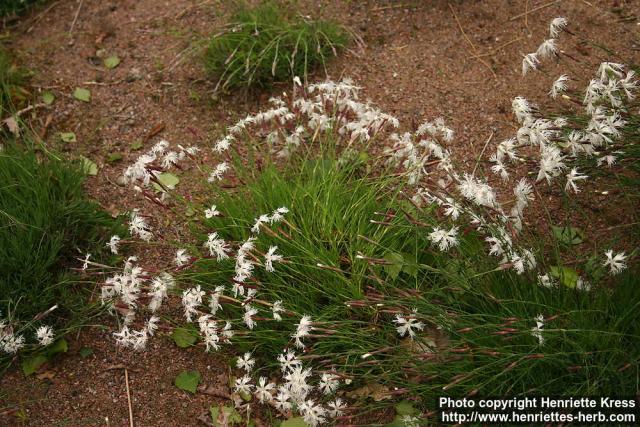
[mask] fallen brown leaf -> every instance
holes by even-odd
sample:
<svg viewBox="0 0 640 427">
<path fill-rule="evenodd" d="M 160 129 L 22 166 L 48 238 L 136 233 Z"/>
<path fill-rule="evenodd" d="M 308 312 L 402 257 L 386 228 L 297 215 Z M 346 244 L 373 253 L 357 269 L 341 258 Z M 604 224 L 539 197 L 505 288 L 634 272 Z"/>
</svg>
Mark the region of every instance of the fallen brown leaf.
<svg viewBox="0 0 640 427">
<path fill-rule="evenodd" d="M 230 395 L 225 386 L 219 385 L 207 385 L 201 384 L 197 389 L 198 392 L 209 395 L 219 397 L 226 399 L 230 399 Z"/>
<path fill-rule="evenodd" d="M 45 371 L 36 375 L 36 378 L 40 380 L 47 380 L 52 381 L 56 374 L 55 372 L 51 371 Z"/>
<path fill-rule="evenodd" d="M 16 136 L 20 136 L 20 129 L 16 119 L 15 116 L 11 116 L 13 117 L 9 117 L 3 121 L 4 124 L 10 132 Z"/>
<path fill-rule="evenodd" d="M 146 142 L 164 130 L 165 126 L 165 122 L 159 122 L 151 128 L 151 129 L 146 136 L 144 142 Z"/>
<path fill-rule="evenodd" d="M 347 397 L 356 399 L 357 398 L 363 398 L 370 397 L 375 401 L 379 401 L 386 400 L 391 398 L 391 396 L 389 388 L 381 384 L 375 383 L 371 383 L 359 388 L 349 392 L 345 393 Z"/>
</svg>

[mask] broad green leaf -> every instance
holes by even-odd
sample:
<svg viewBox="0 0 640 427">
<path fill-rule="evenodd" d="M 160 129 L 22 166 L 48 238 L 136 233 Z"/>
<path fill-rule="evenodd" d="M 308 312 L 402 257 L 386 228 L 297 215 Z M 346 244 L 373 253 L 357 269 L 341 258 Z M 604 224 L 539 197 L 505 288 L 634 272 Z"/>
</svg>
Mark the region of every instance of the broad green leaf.
<svg viewBox="0 0 640 427">
<path fill-rule="evenodd" d="M 38 371 L 38 370 L 44 363 L 48 361 L 48 359 L 45 355 L 39 354 L 23 360 L 21 365 L 24 376 L 28 376 Z"/>
<path fill-rule="evenodd" d="M 407 400 L 404 400 L 395 405 L 395 409 L 397 414 L 402 416 L 409 415 L 415 415 L 420 412 L 414 407 L 413 403 Z"/>
<path fill-rule="evenodd" d="M 179 374 L 175 379 L 175 385 L 179 388 L 183 390 L 187 391 L 191 393 L 195 393 L 201 378 L 199 372 L 194 370 L 195 371 L 184 371 Z"/>
<path fill-rule="evenodd" d="M 174 189 L 176 185 L 181 181 L 176 175 L 167 172 L 163 172 L 158 176 L 158 180 L 168 189 L 170 190 Z M 163 191 L 162 187 L 156 183 L 154 183 L 154 187 L 159 191 Z"/>
<path fill-rule="evenodd" d="M 414 256 L 409 254 L 403 254 L 403 265 L 401 271 L 415 278 L 417 277 L 418 273 L 418 267 Z"/>
<path fill-rule="evenodd" d="M 198 334 L 194 329 L 190 329 L 183 327 L 179 327 L 174 329 L 171 335 L 172 338 L 178 347 L 183 348 L 192 346 L 196 343 Z"/>
<path fill-rule="evenodd" d="M 131 150 L 137 151 L 138 150 L 142 148 L 143 148 L 143 143 L 139 140 L 138 140 L 134 142 L 130 145 Z"/>
<path fill-rule="evenodd" d="M 63 338 L 61 338 L 54 343 L 47 347 L 46 353 L 45 353 L 47 357 L 52 357 L 60 353 L 66 353 L 68 350 L 68 345 L 67 341 Z"/>
<path fill-rule="evenodd" d="M 558 266 L 553 266 L 549 268 L 552 276 L 559 280 L 561 284 L 570 288 L 575 288 L 579 277 L 578 273 L 573 269 L 568 267 Z"/>
<path fill-rule="evenodd" d="M 291 418 L 282 422 L 280 426 L 283 427 L 309 427 L 309 425 L 305 422 L 303 418 L 299 417 L 294 417 L 296 418 Z"/>
<path fill-rule="evenodd" d="M 79 350 L 79 354 L 81 358 L 85 359 L 92 355 L 94 352 L 92 348 L 88 347 L 83 347 Z"/>
<path fill-rule="evenodd" d="M 109 153 L 107 156 L 106 161 L 110 163 L 113 163 L 119 161 L 123 159 L 123 155 L 120 153 L 116 153 L 118 152 L 114 153 Z"/>
<path fill-rule="evenodd" d="M 104 59 L 104 64 L 106 68 L 111 69 L 115 68 L 116 67 L 121 63 L 120 59 L 117 55 L 113 55 L 108 57 Z"/>
<path fill-rule="evenodd" d="M 50 105 L 54 102 L 55 98 L 54 94 L 50 91 L 46 91 L 42 93 L 42 99 L 43 101 L 46 105 Z"/>
<path fill-rule="evenodd" d="M 553 234 L 556 239 L 562 243 L 569 245 L 575 245 L 579 244 L 583 242 L 585 236 L 583 231 L 578 228 L 566 226 L 565 227 L 553 226 L 552 227 Z"/>
<path fill-rule="evenodd" d="M 85 173 L 93 176 L 97 175 L 98 171 L 98 166 L 91 160 L 81 155 L 80 159 L 82 164 L 82 168 L 84 172 Z"/>
<path fill-rule="evenodd" d="M 74 92 L 73 95 L 76 99 L 81 101 L 84 102 L 90 102 L 91 98 L 91 93 L 88 89 L 77 87 Z"/>
<path fill-rule="evenodd" d="M 189 217 L 190 217 L 194 216 L 196 212 L 193 208 L 192 206 L 188 206 L 185 212 L 185 215 Z"/>
<path fill-rule="evenodd" d="M 236 410 L 235 408 L 228 406 L 211 406 L 210 411 L 212 422 L 214 427 L 224 427 L 229 425 L 240 424 L 243 420 L 240 414 Z M 227 424 L 221 424 L 222 421 L 224 423 L 225 419 Z"/>
<path fill-rule="evenodd" d="M 60 135 L 61 140 L 66 143 L 75 142 L 77 141 L 76 136 L 77 135 L 73 132 L 61 132 Z"/>
<path fill-rule="evenodd" d="M 390 262 L 390 264 L 385 264 L 384 268 L 387 274 L 392 280 L 397 278 L 403 267 L 404 263 L 404 259 L 402 255 L 394 252 L 390 252 L 385 255 L 384 259 Z"/>
</svg>

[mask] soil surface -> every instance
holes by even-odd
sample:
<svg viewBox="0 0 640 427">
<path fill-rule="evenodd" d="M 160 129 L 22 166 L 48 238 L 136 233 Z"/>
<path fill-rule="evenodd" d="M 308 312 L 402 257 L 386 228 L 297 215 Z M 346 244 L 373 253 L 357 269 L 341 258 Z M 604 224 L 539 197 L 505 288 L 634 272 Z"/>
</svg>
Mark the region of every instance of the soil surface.
<svg viewBox="0 0 640 427">
<path fill-rule="evenodd" d="M 640 59 L 640 3 L 620 0 L 570 0 L 551 2 L 546 0 L 420 1 L 391 2 L 371 1 L 300 2 L 301 13 L 339 20 L 361 36 L 365 45 L 347 50 L 327 68 L 333 79 L 348 76 L 363 88 L 363 96 L 399 118 L 405 130 L 412 130 L 425 120 L 444 117 L 457 134 L 451 148 L 459 162 L 471 170 L 489 137 L 486 153 L 492 152 L 496 143 L 514 135 L 517 127 L 510 108 L 512 98 L 519 95 L 538 103 L 543 111 L 559 109 L 546 95 L 552 81 L 563 73 L 571 74 L 573 87 L 583 87 L 602 60 L 637 64 Z M 205 75 L 199 54 L 203 39 L 224 24 L 232 2 L 203 0 L 60 0 L 44 4 L 7 29 L 9 47 L 15 51 L 21 62 L 35 72 L 32 82 L 34 95 L 49 89 L 57 96 L 52 106 L 41 109 L 33 119 L 33 127 L 49 143 L 73 156 L 85 156 L 100 166 L 98 175 L 90 178 L 86 189 L 107 209 L 114 214 L 136 207 L 152 211 L 129 189 L 118 185 L 122 170 L 140 154 L 131 147 L 140 141 L 146 149 L 162 137 L 173 143 L 208 148 L 233 119 L 266 105 L 269 93 L 233 94 L 221 97 L 211 95 L 215 83 Z M 70 351 L 39 372 L 50 374 L 25 378 L 17 369 L 0 378 L 0 425 L 64 426 L 129 426 L 129 411 L 123 367 L 127 367 L 135 426 L 178 426 L 203 425 L 198 419 L 212 404 L 229 402 L 203 392 L 193 395 L 177 390 L 172 381 L 181 370 L 199 370 L 205 385 L 227 390 L 228 362 L 223 355 L 210 355 L 197 348 L 179 350 L 166 335 L 151 340 L 147 351 L 133 354 L 117 350 L 108 330 L 88 328 L 78 335 L 69 336 Z M 625 224 L 638 221 L 624 196 L 600 193 L 613 181 L 605 176 L 595 190 L 586 188 L 578 200 L 579 206 L 598 206 L 596 215 L 575 214 L 570 220 L 590 233 L 604 233 L 608 242 L 625 233 Z M 547 36 L 549 21 L 558 15 L 568 18 L 573 35 L 563 34 L 559 46 L 572 57 L 563 55 L 558 64 L 545 63 L 540 72 L 521 76 L 521 54 L 533 52 Z M 539 205 L 549 208 L 553 221 L 561 221 L 553 211 L 557 193 L 541 186 Z M 72 96 L 76 86 L 91 90 L 91 101 L 85 104 Z M 122 61 L 115 69 L 104 68 L 103 58 L 116 54 Z M 61 143 L 60 132 L 75 132 L 78 142 Z M 162 261 L 168 255 L 158 251 L 148 254 L 147 262 Z M 170 235 L 180 224 L 154 224 Z M 93 348 L 93 354 L 84 359 L 78 354 L 81 347 Z M 602 251 L 595 238 L 585 249 Z M 108 162 L 110 154 L 122 153 L 122 161 Z M 188 177 L 180 190 L 188 196 Z M 573 108 L 567 101 L 558 101 L 562 108 Z M 211 154 L 211 150 L 203 150 L 204 162 Z M 274 92 L 289 88 L 282 84 Z"/>
</svg>

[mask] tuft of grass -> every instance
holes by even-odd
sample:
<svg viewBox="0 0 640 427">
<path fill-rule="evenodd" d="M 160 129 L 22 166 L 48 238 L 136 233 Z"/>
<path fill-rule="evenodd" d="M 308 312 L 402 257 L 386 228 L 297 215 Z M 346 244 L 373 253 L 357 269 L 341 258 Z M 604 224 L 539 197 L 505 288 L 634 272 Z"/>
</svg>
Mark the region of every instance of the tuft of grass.
<svg viewBox="0 0 640 427">
<path fill-rule="evenodd" d="M 348 43 L 348 35 L 344 28 L 333 22 L 320 20 L 311 20 L 293 13 L 278 3 L 269 1 L 254 8 L 241 7 L 232 18 L 226 29 L 212 37 L 204 58 L 206 71 L 218 79 L 216 90 L 228 90 L 253 86 L 265 87 L 275 82 L 289 81 L 296 76 L 306 79 L 310 71 L 319 66 L 323 66 L 331 56 L 335 56 Z"/>
<path fill-rule="evenodd" d="M 42 0 L 3 0 L 0 3 L 0 17 L 7 16 L 11 16 L 19 14 L 23 12 L 28 8 L 33 5 L 41 1 Z"/>
<path fill-rule="evenodd" d="M 4 314 L 24 321 L 56 304 L 61 307 L 55 314 L 74 316 L 74 311 L 85 305 L 67 268 L 79 265 L 78 257 L 82 257 L 85 252 L 99 253 L 104 245 L 104 238 L 114 225 L 113 219 L 85 195 L 83 188 L 85 175 L 80 165 L 69 163 L 51 154 L 38 152 L 7 140 L 0 152 L 0 309 Z"/>
<path fill-rule="evenodd" d="M 634 272 L 622 273 L 615 287 L 595 286 L 589 294 L 566 286 L 549 289 L 537 285 L 535 275 L 519 275 L 511 270 L 500 270 L 484 251 L 482 239 L 474 231 L 465 231 L 456 250 L 442 253 L 431 246 L 426 236 L 438 222 L 435 206 L 418 207 L 403 198 L 402 185 L 382 168 L 375 168 L 375 176 L 360 164 L 349 164 L 321 154 L 320 158 L 292 161 L 283 169 L 270 165 L 257 173 L 252 165 L 239 174 L 245 185 L 235 193 L 221 191 L 214 199 L 224 217 L 206 220 L 207 229 L 214 229 L 230 242 L 246 240 L 256 217 L 284 205 L 290 209 L 285 222 L 262 229 L 255 246 L 262 252 L 275 245 L 286 261 L 277 265 L 273 274 L 256 265 L 252 286 L 257 286 L 261 300 L 281 301 L 289 312 L 281 322 L 263 319 L 251 333 L 233 338 L 243 352 L 250 350 L 265 357 L 262 374 L 276 367 L 272 359 L 285 348 L 293 348 L 291 333 L 302 315 L 311 315 L 315 329 L 302 358 L 323 369 L 334 369 L 354 380 L 354 387 L 378 385 L 399 395 L 418 397 L 423 408 L 430 409 L 438 396 L 542 394 L 564 396 L 607 394 L 631 395 L 637 392 L 640 369 L 640 289 L 633 279 Z M 209 290 L 233 277 L 234 260 L 219 262 L 202 258 L 184 279 Z M 399 336 L 392 321 L 396 315 L 413 316 L 426 326 L 414 339 Z M 242 308 L 225 304 L 224 312 L 241 324 Z M 540 314 L 544 318 L 543 343 L 531 332 Z M 359 402 L 362 413 L 378 409 L 391 401 L 377 402 Z M 269 318 L 268 308 L 257 315 Z"/>
</svg>

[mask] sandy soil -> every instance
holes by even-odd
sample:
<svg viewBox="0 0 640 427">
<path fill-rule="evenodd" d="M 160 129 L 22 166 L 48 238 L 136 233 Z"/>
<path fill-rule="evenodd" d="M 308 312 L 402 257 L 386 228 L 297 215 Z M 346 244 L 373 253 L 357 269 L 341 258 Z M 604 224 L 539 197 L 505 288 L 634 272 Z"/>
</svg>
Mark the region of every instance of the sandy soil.
<svg viewBox="0 0 640 427">
<path fill-rule="evenodd" d="M 383 1 L 301 2 L 303 12 L 338 19 L 363 36 L 365 48 L 350 50 L 329 66 L 331 77 L 349 76 L 362 86 L 366 97 L 400 119 L 408 131 L 426 119 L 443 116 L 458 135 L 452 145 L 457 160 L 471 169 L 487 139 L 493 133 L 487 152 L 498 142 L 513 135 L 517 128 L 510 111 L 511 99 L 520 94 L 546 107 L 555 108 L 545 95 L 553 79 L 567 71 L 580 82 L 586 81 L 597 63 L 605 59 L 637 63 L 640 58 L 640 5 L 630 1 L 559 1 L 545 8 L 546 1 L 485 0 L 384 2 Z M 210 96 L 214 85 L 206 78 L 197 53 L 198 41 L 224 23 L 227 2 L 192 0 L 154 0 L 86 1 L 63 0 L 39 7 L 10 29 L 10 44 L 24 64 L 35 71 L 33 91 L 51 90 L 57 96 L 53 107 L 39 112 L 33 126 L 46 131 L 45 139 L 73 155 L 86 155 L 98 164 L 101 172 L 88 183 L 88 191 L 113 213 L 141 206 L 128 190 L 116 184 L 125 164 L 137 156 L 130 146 L 138 140 L 148 147 L 160 137 L 176 143 L 207 147 L 232 119 L 262 106 L 270 94 L 235 95 L 219 98 Z M 136 426 L 198 425 L 197 417 L 218 399 L 207 394 L 188 395 L 172 386 L 175 375 L 183 369 L 198 369 L 206 383 L 221 386 L 226 382 L 227 363 L 223 357 L 207 355 L 199 349 L 179 350 L 165 337 L 152 341 L 149 351 L 131 356 L 115 349 L 107 331 L 92 329 L 70 338 L 71 352 L 44 369 L 54 374 L 51 379 L 25 378 L 18 372 L 11 372 L 0 380 L 0 424 L 128 426 L 128 411 L 123 369 L 109 369 L 118 364 L 128 367 Z M 577 60 L 564 59 L 560 65 L 546 64 L 541 72 L 522 77 L 520 67 L 522 54 L 534 51 L 546 35 L 549 19 L 559 15 L 567 17 L 576 36 L 564 35 L 560 45 Z M 638 220 L 619 208 L 629 203 L 623 198 L 615 204 L 601 194 L 585 192 L 583 203 L 599 206 L 599 215 L 586 219 L 577 214 L 575 221 L 590 232 Z M 98 56 L 117 54 L 122 61 L 116 69 L 106 70 Z M 91 103 L 81 103 L 71 96 L 75 87 L 91 89 Z M 79 142 L 65 145 L 59 141 L 59 132 L 75 131 Z M 94 348 L 94 354 L 83 360 L 76 351 L 83 346 Z M 107 163 L 109 153 L 123 153 L 122 162 Z M 609 54 L 586 41 L 608 46 L 615 54 Z M 553 193 L 541 187 L 543 198 L 552 200 Z M 147 138 L 152 130 L 163 128 L 155 137 Z"/>
</svg>

